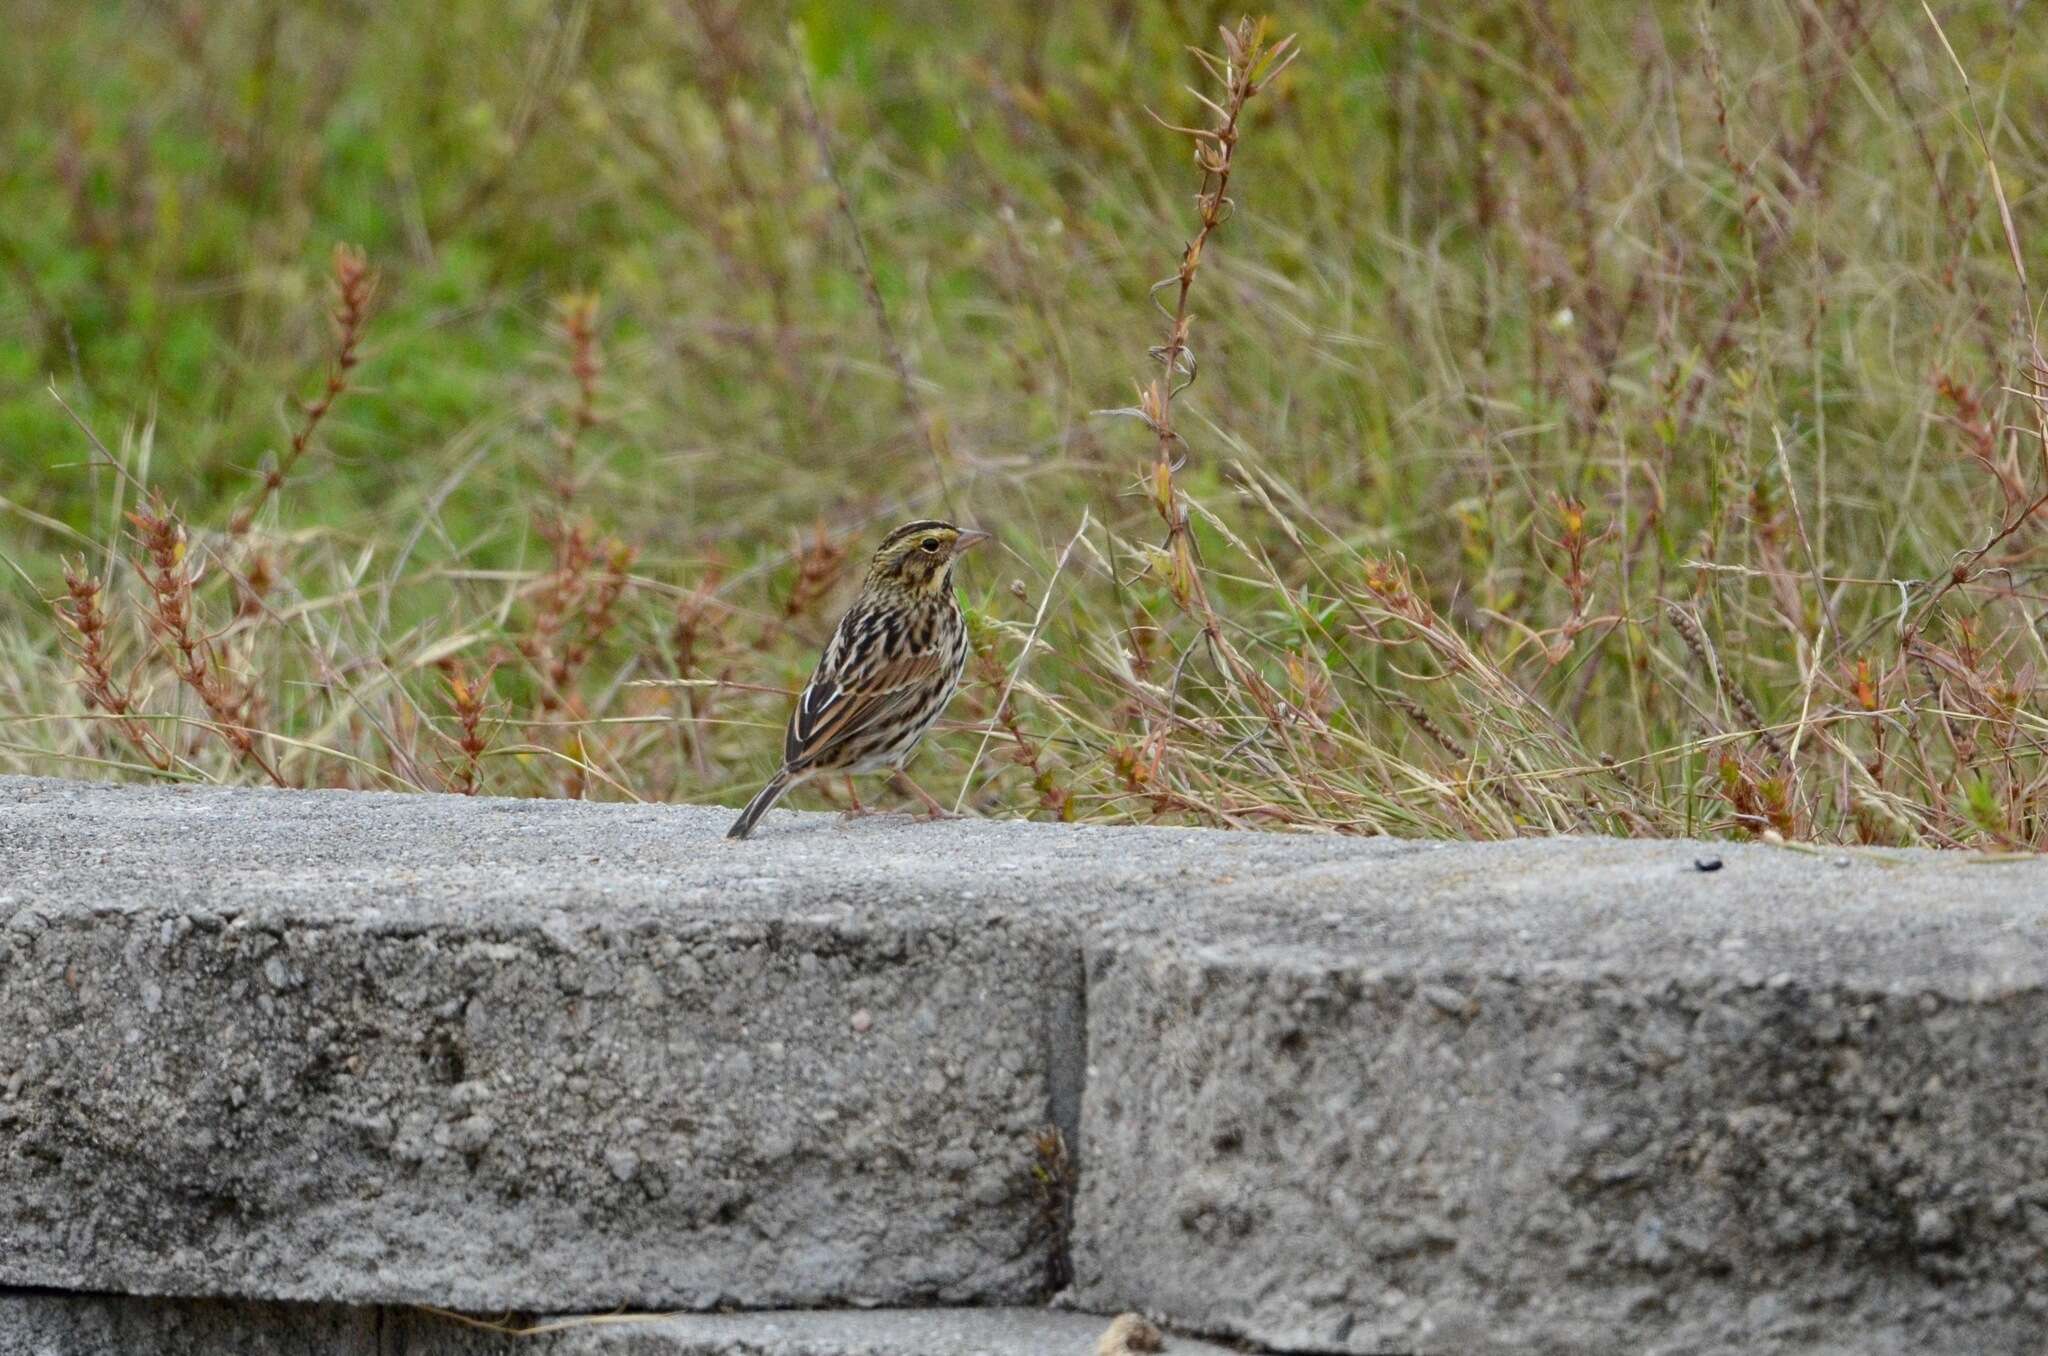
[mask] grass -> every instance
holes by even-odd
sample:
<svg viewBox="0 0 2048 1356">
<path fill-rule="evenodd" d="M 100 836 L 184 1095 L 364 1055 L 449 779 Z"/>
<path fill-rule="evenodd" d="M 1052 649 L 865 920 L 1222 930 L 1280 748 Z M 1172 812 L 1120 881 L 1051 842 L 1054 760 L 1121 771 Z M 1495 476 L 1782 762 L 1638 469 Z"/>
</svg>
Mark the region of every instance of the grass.
<svg viewBox="0 0 2048 1356">
<path fill-rule="evenodd" d="M 879 535 L 901 518 L 949 514 L 999 535 L 963 582 L 976 642 L 968 682 L 916 771 L 975 814 L 1480 837 L 1572 831 L 2031 850 L 2048 844 L 2041 555 L 2048 463 L 2031 279 L 2048 170 L 2048 56 L 2003 5 L 1831 6 L 1296 5 L 1248 27 L 1218 4 L 792 6 L 790 22 L 734 0 L 319 5 L 25 5 L 0 92 L 0 771 L 650 800 L 744 800 L 771 769 L 786 708 Z"/>
</svg>

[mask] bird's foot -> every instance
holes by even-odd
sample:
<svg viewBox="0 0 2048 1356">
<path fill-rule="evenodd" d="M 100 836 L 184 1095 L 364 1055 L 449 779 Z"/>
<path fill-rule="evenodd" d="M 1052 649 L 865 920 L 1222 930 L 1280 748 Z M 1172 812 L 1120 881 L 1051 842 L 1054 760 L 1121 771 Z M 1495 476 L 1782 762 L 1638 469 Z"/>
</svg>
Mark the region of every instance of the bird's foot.
<svg viewBox="0 0 2048 1356">
<path fill-rule="evenodd" d="M 934 821 L 961 818 L 959 814 L 947 809 L 906 774 L 899 772 L 893 779 L 901 786 L 909 790 L 925 807 L 928 818 Z"/>
<path fill-rule="evenodd" d="M 850 805 L 840 813 L 841 822 L 849 822 L 863 818 L 876 812 L 861 803 L 852 775 L 848 775 L 845 779 Z"/>
</svg>

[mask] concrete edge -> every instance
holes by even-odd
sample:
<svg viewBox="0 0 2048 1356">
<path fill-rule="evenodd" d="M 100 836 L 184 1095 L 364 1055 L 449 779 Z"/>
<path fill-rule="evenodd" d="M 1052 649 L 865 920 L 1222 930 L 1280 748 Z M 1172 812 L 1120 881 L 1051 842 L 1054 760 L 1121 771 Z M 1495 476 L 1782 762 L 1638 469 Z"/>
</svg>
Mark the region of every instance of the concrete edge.
<svg viewBox="0 0 2048 1356">
<path fill-rule="evenodd" d="M 512 1320 L 457 1315 L 409 1306 L 363 1306 L 226 1299 L 169 1299 L 89 1294 L 42 1289 L 0 1289 L 0 1356 L 265 1356 L 283 1350 L 317 1351 L 323 1356 L 491 1356 L 516 1352 L 526 1356 L 1123 1356 L 1162 1349 L 1170 1356 L 1242 1356 L 1255 1348 L 1224 1346 L 1181 1333 L 1163 1334 L 1164 1348 L 1150 1345 L 1137 1317 L 1014 1307 L 907 1309 L 768 1310 L 725 1314 L 650 1313 L 538 1316 Z"/>
</svg>

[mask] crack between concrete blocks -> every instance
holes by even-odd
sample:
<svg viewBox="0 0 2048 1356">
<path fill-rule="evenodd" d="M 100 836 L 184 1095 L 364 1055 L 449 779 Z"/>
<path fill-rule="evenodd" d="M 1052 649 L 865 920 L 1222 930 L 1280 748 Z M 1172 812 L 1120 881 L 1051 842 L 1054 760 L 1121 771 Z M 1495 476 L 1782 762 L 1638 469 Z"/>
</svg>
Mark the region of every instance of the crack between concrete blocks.
<svg viewBox="0 0 2048 1356">
<path fill-rule="evenodd" d="M 1083 1167 L 1080 1157 L 1080 1118 L 1087 1077 L 1088 1041 L 1088 972 L 1085 939 L 1075 935 L 1067 963 L 1067 984 L 1062 986 L 1063 996 L 1048 1017 L 1048 1118 L 1057 1131 L 1064 1149 L 1065 1180 L 1058 1189 L 1058 1217 L 1048 1280 L 1056 1291 L 1073 1284 L 1074 1211 Z"/>
<path fill-rule="evenodd" d="M 1072 983 L 1067 999 L 1055 1007 L 1049 1019 L 1048 1084 L 1049 1119 L 1066 1138 L 1071 1149 L 1078 1142 L 1080 1113 L 1087 1075 L 1088 1011 L 1088 976 L 1085 944 L 1077 938 L 1071 951 L 1070 972 Z"/>
</svg>

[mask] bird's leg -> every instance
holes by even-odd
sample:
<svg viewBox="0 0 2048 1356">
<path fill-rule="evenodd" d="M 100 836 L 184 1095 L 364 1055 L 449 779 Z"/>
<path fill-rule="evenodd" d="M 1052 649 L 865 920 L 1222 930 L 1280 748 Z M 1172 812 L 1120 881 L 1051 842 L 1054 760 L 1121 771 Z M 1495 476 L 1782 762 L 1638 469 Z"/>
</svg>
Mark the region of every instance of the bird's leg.
<svg viewBox="0 0 2048 1356">
<path fill-rule="evenodd" d="M 912 779 L 905 771 L 898 769 L 893 775 L 893 780 L 913 793 L 923 804 L 929 812 L 929 817 L 934 820 L 955 818 L 959 817 L 945 807 Z"/>
<path fill-rule="evenodd" d="M 851 803 L 848 809 L 842 812 L 842 818 L 850 820 L 863 817 L 871 812 L 860 801 L 853 775 L 849 773 L 845 777 L 848 796 Z"/>
</svg>

